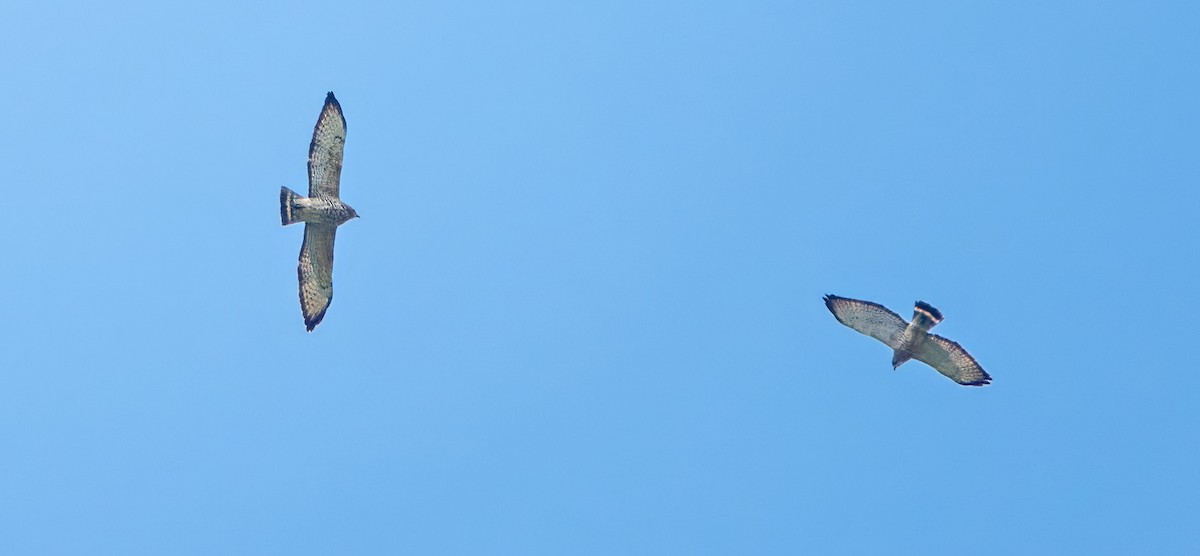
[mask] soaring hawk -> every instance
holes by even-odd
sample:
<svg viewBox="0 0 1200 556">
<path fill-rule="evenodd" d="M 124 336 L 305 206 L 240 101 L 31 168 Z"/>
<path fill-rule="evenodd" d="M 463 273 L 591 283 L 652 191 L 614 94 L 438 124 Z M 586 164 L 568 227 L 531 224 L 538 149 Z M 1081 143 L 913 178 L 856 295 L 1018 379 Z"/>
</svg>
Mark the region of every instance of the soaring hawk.
<svg viewBox="0 0 1200 556">
<path fill-rule="evenodd" d="M 893 349 L 893 369 L 897 368 L 910 359 L 916 359 L 929 365 L 942 374 L 960 384 L 975 386 L 990 384 L 991 378 L 967 351 L 955 342 L 928 332 L 931 328 L 943 320 L 942 314 L 934 307 L 921 301 L 916 302 L 912 322 L 906 322 L 901 316 L 876 303 L 840 297 L 827 294 L 824 298 L 826 306 L 839 322 L 859 332 L 881 341 Z"/>
<path fill-rule="evenodd" d="M 300 304 L 307 329 L 310 333 L 323 318 L 332 300 L 332 276 L 334 243 L 337 226 L 358 216 L 354 209 L 340 201 L 339 186 L 346 132 L 346 123 L 340 106 L 333 93 L 329 92 L 314 129 L 309 151 L 308 168 L 309 190 L 307 199 L 284 186 L 280 189 L 281 222 L 285 226 L 299 222 L 305 222 L 304 240 L 300 251 L 298 270 Z"/>
</svg>

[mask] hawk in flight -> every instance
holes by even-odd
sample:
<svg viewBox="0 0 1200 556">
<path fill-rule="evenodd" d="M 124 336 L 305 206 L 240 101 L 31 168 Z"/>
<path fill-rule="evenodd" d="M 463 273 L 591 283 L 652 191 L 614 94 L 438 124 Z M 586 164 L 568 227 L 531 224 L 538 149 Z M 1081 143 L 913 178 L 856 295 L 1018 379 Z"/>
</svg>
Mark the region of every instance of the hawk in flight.
<svg viewBox="0 0 1200 556">
<path fill-rule="evenodd" d="M 332 275 L 334 243 L 337 226 L 358 216 L 354 209 L 339 199 L 339 185 L 346 131 L 346 125 L 342 110 L 333 93 L 329 92 L 315 127 L 309 151 L 308 168 L 309 191 L 306 198 L 285 187 L 281 187 L 280 198 L 281 221 L 284 226 L 300 222 L 305 222 L 304 240 L 300 251 L 298 271 L 300 304 L 307 329 L 310 333 L 323 318 L 332 299 Z"/>
<path fill-rule="evenodd" d="M 892 348 L 894 353 L 892 362 L 894 370 L 910 359 L 916 359 L 929 365 L 942 374 L 962 385 L 981 386 L 990 384 L 991 378 L 967 351 L 955 342 L 928 332 L 931 328 L 943 320 L 942 314 L 937 309 L 922 301 L 916 301 L 912 322 L 907 322 L 899 315 L 876 303 L 840 297 L 826 294 L 824 301 L 827 307 L 839 322 L 859 332 L 881 341 Z"/>
</svg>

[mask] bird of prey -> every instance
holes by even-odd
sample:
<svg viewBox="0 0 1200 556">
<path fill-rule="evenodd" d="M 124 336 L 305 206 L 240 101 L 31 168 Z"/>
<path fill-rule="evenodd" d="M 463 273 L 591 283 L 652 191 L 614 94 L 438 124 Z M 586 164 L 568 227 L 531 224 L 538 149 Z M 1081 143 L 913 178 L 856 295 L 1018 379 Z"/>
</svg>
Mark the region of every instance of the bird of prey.
<svg viewBox="0 0 1200 556">
<path fill-rule="evenodd" d="M 280 198 L 281 221 L 284 226 L 300 222 L 305 222 L 304 238 L 299 257 L 298 271 L 300 304 L 307 329 L 310 333 L 323 318 L 332 300 L 332 276 L 334 243 L 337 226 L 358 216 L 354 209 L 339 199 L 339 186 L 346 132 L 346 123 L 340 106 L 333 93 L 329 91 L 315 127 L 309 149 L 308 170 L 309 190 L 306 198 L 285 187 L 281 187 Z"/>
<path fill-rule="evenodd" d="M 916 301 L 912 321 L 908 323 L 899 315 L 876 303 L 830 295 L 826 295 L 823 302 L 839 322 L 859 332 L 881 341 L 893 349 L 893 369 L 897 368 L 910 359 L 916 359 L 929 365 L 942 374 L 962 385 L 981 386 L 990 384 L 991 378 L 967 351 L 957 343 L 929 332 L 931 328 L 943 320 L 941 312 L 925 302 Z"/>
</svg>

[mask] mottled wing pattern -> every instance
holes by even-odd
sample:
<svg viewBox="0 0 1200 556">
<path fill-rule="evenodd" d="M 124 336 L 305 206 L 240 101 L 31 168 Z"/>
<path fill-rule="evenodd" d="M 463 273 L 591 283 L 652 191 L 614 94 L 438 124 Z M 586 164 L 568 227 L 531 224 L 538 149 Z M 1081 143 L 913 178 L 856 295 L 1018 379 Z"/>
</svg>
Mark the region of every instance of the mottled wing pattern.
<svg viewBox="0 0 1200 556">
<path fill-rule="evenodd" d="M 331 302 L 333 293 L 332 281 L 333 254 L 336 229 L 335 225 L 305 224 L 304 240 L 300 253 L 298 270 L 300 303 L 307 330 L 312 331 L 323 318 L 327 309 Z"/>
<path fill-rule="evenodd" d="M 340 105 L 331 91 L 330 92 L 316 124 L 310 146 L 308 167 L 309 181 L 309 197 L 321 196 L 339 198 L 340 175 L 343 162 L 343 155 L 346 132 L 346 124 Z"/>
<path fill-rule="evenodd" d="M 914 358 L 927 364 L 959 384 L 975 386 L 981 386 L 990 384 L 991 378 L 968 352 L 957 343 L 935 334 L 928 334 L 928 341 L 921 342 L 911 351 Z"/>
<path fill-rule="evenodd" d="M 876 303 L 830 295 L 826 295 L 824 299 L 827 307 L 839 322 L 861 333 L 881 341 L 893 349 L 899 346 L 905 329 L 909 325 L 902 317 L 883 306 Z"/>
</svg>

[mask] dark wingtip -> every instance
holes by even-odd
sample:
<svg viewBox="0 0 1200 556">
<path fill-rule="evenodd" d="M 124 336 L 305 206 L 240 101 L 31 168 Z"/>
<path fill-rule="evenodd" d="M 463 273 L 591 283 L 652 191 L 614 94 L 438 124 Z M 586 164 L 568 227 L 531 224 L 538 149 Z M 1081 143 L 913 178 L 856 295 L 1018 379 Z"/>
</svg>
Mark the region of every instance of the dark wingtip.
<svg viewBox="0 0 1200 556">
<path fill-rule="evenodd" d="M 328 107 L 332 106 L 336 108 L 339 113 L 342 110 L 339 102 L 334 95 L 332 91 L 327 93 L 327 96 L 325 100 L 325 106 Z"/>
<path fill-rule="evenodd" d="M 319 323 L 323 320 L 324 312 L 320 314 L 311 319 L 305 319 L 305 324 L 308 332 L 312 332 Z"/>
<path fill-rule="evenodd" d="M 324 308 L 318 313 L 310 316 L 302 291 L 301 292 L 300 298 L 301 312 L 308 332 L 313 331 L 318 324 L 322 321 L 332 300 L 332 294 Z M 298 267 L 297 272 L 301 279 L 302 284 L 303 280 L 302 270 Z"/>
<path fill-rule="evenodd" d="M 345 117 L 344 117 L 342 108 L 331 90 L 327 95 L 324 106 L 323 111 L 331 107 L 335 109 L 342 121 L 343 128 L 346 126 Z"/>
<path fill-rule="evenodd" d="M 328 309 L 329 304 L 326 304 L 325 308 L 317 314 L 305 318 L 305 324 L 308 332 L 313 331 L 318 324 L 321 323 Z M 332 295 L 329 301 L 332 302 Z M 303 309 L 303 299 L 301 302 Z"/>
<path fill-rule="evenodd" d="M 930 315 L 932 319 L 939 322 L 943 320 L 943 316 L 940 311 L 927 303 L 922 301 L 916 301 L 915 304 L 916 309 L 920 310 Z"/>
<path fill-rule="evenodd" d="M 842 298 L 832 294 L 827 294 L 822 298 L 828 310 L 832 312 L 834 311 L 833 303 L 837 300 Z"/>
</svg>

